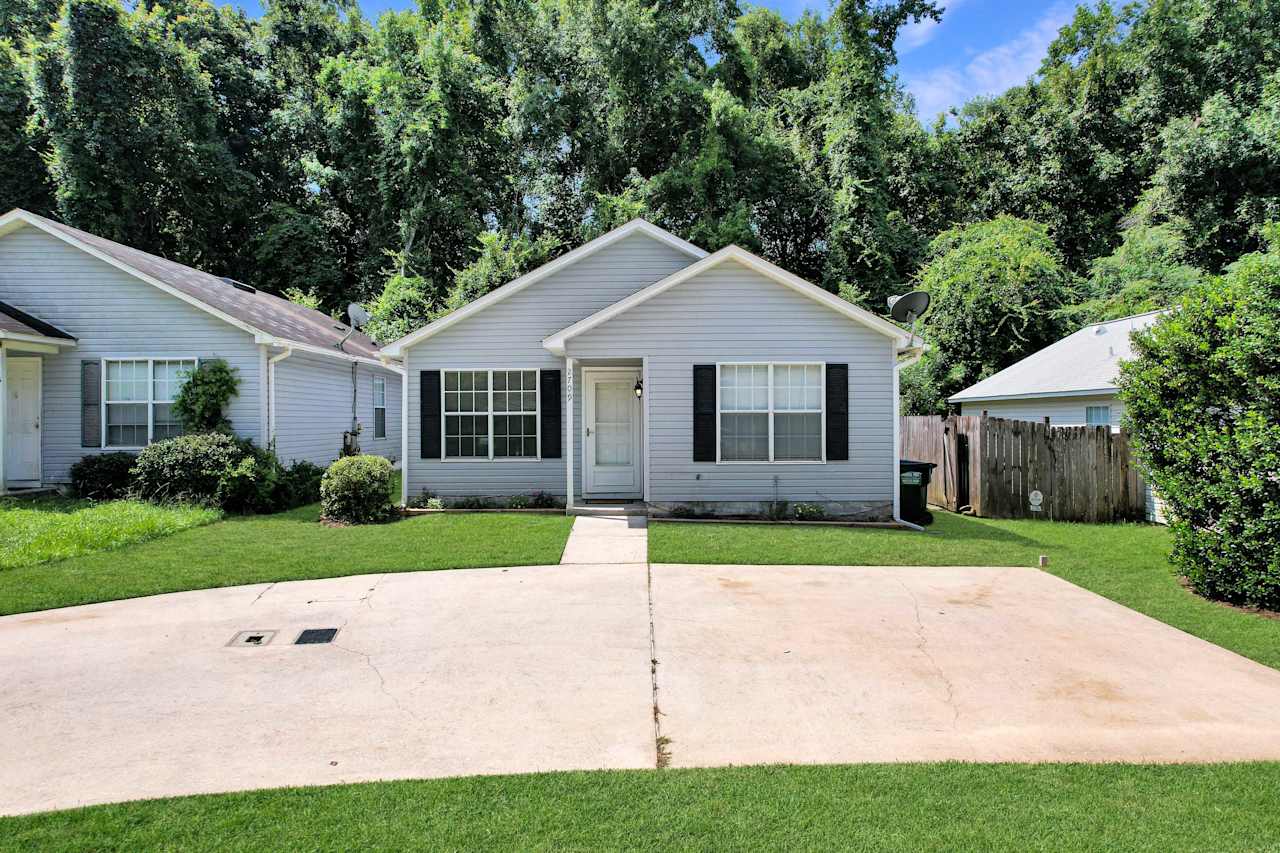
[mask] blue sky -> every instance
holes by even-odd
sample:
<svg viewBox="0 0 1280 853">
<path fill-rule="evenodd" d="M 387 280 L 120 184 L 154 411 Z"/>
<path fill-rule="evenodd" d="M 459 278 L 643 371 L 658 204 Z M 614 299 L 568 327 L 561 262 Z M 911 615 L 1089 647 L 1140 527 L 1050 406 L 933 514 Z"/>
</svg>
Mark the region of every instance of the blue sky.
<svg viewBox="0 0 1280 853">
<path fill-rule="evenodd" d="M 1024 81 L 1036 71 L 1047 47 L 1059 28 L 1070 20 L 1076 3 L 1062 0 L 940 0 L 945 9 L 940 23 L 929 22 L 909 26 L 898 38 L 899 73 L 907 88 L 915 95 L 918 115 L 926 122 L 949 107 L 959 105 L 977 94 L 997 94 Z M 826 14 L 829 8 L 827 0 L 767 0 L 761 4 L 778 10 L 783 16 L 794 21 L 806 8 Z M 361 0 L 362 9 L 371 19 L 388 8 L 414 8 L 415 0 Z M 261 10 L 256 0 L 231 0 L 255 15 Z M 739 0 L 745 8 L 748 0 Z"/>
</svg>

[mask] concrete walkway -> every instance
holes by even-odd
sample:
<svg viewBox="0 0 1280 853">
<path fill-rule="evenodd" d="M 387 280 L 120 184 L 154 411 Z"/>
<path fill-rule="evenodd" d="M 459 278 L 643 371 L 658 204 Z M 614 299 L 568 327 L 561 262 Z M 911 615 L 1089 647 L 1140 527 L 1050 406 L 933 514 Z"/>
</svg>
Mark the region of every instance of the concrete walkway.
<svg viewBox="0 0 1280 853">
<path fill-rule="evenodd" d="M 1280 759 L 1280 674 L 1033 569 L 658 565 L 604 563 L 373 575 L 182 593 L 0 618 L 0 815 L 138 798 L 279 786 L 454 775 L 601 768 L 654 768 L 662 760 L 676 766 L 793 762 L 924 761 L 1207 761 Z M 303 628 L 338 628 L 332 645 L 294 645 Z M 582 542 L 635 541 L 634 528 L 585 524 L 611 533 Z M 229 645 L 244 630 L 264 638 L 258 645 Z"/>
<path fill-rule="evenodd" d="M 561 559 L 561 565 L 578 564 L 619 564 L 647 562 L 647 518 L 643 516 L 578 516 L 575 520 Z"/>
</svg>

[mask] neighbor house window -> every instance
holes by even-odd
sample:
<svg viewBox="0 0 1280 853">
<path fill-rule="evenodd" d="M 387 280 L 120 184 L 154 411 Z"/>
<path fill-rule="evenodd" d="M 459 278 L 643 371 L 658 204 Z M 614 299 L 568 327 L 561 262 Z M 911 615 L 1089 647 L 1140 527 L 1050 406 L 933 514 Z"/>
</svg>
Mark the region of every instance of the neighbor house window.
<svg viewBox="0 0 1280 853">
<path fill-rule="evenodd" d="M 374 418 L 374 438 L 386 438 L 386 382 L 385 377 L 374 376 L 372 390 Z"/>
<path fill-rule="evenodd" d="M 1111 406 L 1086 406 L 1086 424 L 1089 426 L 1110 426 L 1111 422 Z"/>
<path fill-rule="evenodd" d="M 195 369 L 197 362 L 193 359 L 129 359 L 125 360 L 105 360 L 104 365 L 104 411 L 105 445 L 111 447 L 141 447 L 151 442 L 174 437 L 182 433 L 182 424 L 172 410 L 172 405 L 187 376 Z"/>
<path fill-rule="evenodd" d="M 444 458 L 538 458 L 538 372 L 534 370 L 443 371 Z"/>
<path fill-rule="evenodd" d="M 723 462 L 783 462 L 823 460 L 823 364 L 761 364 L 723 364 L 719 366 L 719 459 Z"/>
</svg>

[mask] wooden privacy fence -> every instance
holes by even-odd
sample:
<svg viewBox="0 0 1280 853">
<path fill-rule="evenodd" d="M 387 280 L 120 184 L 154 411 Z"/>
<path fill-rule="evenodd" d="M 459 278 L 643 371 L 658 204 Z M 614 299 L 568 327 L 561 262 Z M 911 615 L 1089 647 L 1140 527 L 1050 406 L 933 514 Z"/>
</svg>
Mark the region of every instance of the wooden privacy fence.
<svg viewBox="0 0 1280 853">
<path fill-rule="evenodd" d="M 936 463 L 928 493 L 929 502 L 957 512 L 967 508 L 976 515 L 995 518 L 1042 518 L 1054 520 L 1098 522 L 1145 519 L 1146 515 L 1146 487 L 1130 449 L 1126 431 L 1114 432 L 1108 427 L 1055 427 L 1042 423 L 973 416 L 903 417 L 900 430 L 902 458 Z"/>
</svg>

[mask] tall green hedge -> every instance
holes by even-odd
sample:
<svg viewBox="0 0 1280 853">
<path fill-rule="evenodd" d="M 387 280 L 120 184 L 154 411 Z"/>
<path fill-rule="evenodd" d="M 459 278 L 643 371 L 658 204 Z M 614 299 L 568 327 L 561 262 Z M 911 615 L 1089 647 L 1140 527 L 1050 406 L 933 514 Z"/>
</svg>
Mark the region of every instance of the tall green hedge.
<svg viewBox="0 0 1280 853">
<path fill-rule="evenodd" d="M 1137 358 L 1121 366 L 1120 393 L 1126 407 L 1126 421 L 1149 475 L 1170 510 L 1176 568 L 1200 594 L 1231 602 L 1280 609 L 1280 252 L 1274 250 L 1245 256 L 1222 275 L 1192 288 L 1165 319 L 1134 337 Z"/>
</svg>

